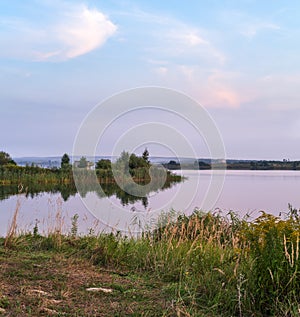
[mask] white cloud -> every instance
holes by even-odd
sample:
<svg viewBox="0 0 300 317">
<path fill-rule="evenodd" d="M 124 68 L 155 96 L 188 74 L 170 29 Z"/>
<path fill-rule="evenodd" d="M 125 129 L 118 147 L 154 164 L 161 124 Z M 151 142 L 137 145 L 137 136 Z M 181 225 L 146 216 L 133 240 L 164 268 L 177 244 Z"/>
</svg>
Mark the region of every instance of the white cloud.
<svg viewBox="0 0 300 317">
<path fill-rule="evenodd" d="M 252 90 L 245 86 L 243 75 L 239 73 L 222 71 L 218 70 L 208 71 L 197 65 L 190 65 L 180 64 L 182 65 L 169 64 L 168 68 L 164 70 L 164 67 L 156 68 L 155 73 L 159 75 L 160 82 L 163 86 L 178 87 L 199 102 L 204 106 L 210 108 L 238 108 L 253 99 Z"/>
<path fill-rule="evenodd" d="M 269 21 L 269 17 L 262 17 L 256 16 L 258 15 L 253 16 L 242 11 L 232 10 L 227 10 L 222 13 L 222 18 L 225 22 L 227 24 L 232 26 L 234 32 L 236 31 L 240 34 L 248 38 L 248 39 L 252 39 L 256 36 L 261 32 L 266 31 L 277 31 L 281 29 L 279 25 L 270 20 Z"/>
<path fill-rule="evenodd" d="M 243 102 L 247 101 L 248 97 L 247 94 L 242 95 L 240 91 L 238 91 L 236 83 L 240 78 L 240 74 L 230 73 L 216 70 L 208 76 L 206 81 L 202 84 L 203 90 L 202 88 L 201 93 L 199 96 L 204 104 L 209 107 L 215 107 L 236 108 L 240 107 Z"/>
<path fill-rule="evenodd" d="M 77 5 L 65 4 L 60 7 L 50 8 L 50 20 L 49 13 L 46 13 L 47 17 L 43 23 L 33 25 L 26 21 L 22 20 L 16 21 L 12 18 L 13 23 L 6 23 L 7 35 L 2 32 L 2 36 L 0 36 L 0 42 L 6 45 L 7 55 L 19 58 L 23 58 L 40 61 L 63 61 L 83 55 L 103 45 L 117 30 L 117 26 L 108 19 L 103 13 L 96 9 L 91 9 L 84 5 Z M 1 52 L 1 56 L 6 52 Z M 49 9 L 46 6 L 45 10 Z M 9 34 L 10 40 L 8 39 Z"/>
<path fill-rule="evenodd" d="M 191 33 L 186 35 L 187 42 L 192 46 L 194 46 L 202 44 L 207 44 L 207 41 L 206 41 L 200 37 L 200 36 L 194 33 Z"/>
<path fill-rule="evenodd" d="M 185 26 L 186 30 L 182 30 L 176 29 L 178 30 L 174 31 L 168 35 L 170 38 L 178 42 L 179 44 L 187 46 L 194 47 L 200 45 L 209 45 L 209 42 L 202 37 L 194 30 L 191 30 Z"/>
<path fill-rule="evenodd" d="M 209 72 L 204 72 L 198 67 L 188 67 L 183 65 L 179 68 L 186 81 L 185 86 L 186 86 L 185 90 L 190 94 L 204 106 L 210 108 L 240 108 L 243 104 L 253 100 L 253 93 L 249 87 L 245 86 L 244 78 L 241 73 L 216 70 Z"/>
<path fill-rule="evenodd" d="M 168 68 L 163 66 L 159 66 L 161 67 L 156 67 L 154 70 L 154 72 L 161 76 L 165 76 L 168 72 Z"/>
<path fill-rule="evenodd" d="M 168 52 L 178 56 L 188 56 L 198 58 L 198 60 L 210 60 L 214 63 L 216 62 L 220 64 L 224 63 L 226 59 L 225 55 L 219 50 L 215 47 L 211 40 L 200 33 L 205 33 L 205 31 L 190 26 L 182 23 L 178 21 L 173 21 L 174 24 L 170 26 L 171 31 L 167 31 L 161 34 L 163 40 L 162 45 L 168 42 L 168 46 L 165 49 Z M 164 47 L 163 47 L 161 51 L 164 52 Z"/>
<path fill-rule="evenodd" d="M 143 46 L 143 54 L 151 54 L 151 59 L 150 56 L 143 58 L 147 60 L 164 60 L 171 64 L 174 58 L 187 58 L 200 61 L 207 63 L 207 62 L 223 64 L 226 59 L 225 55 L 216 47 L 212 38 L 208 35 L 209 31 L 199 27 L 195 26 L 171 16 L 146 12 L 135 8 L 133 8 L 129 11 L 118 13 L 120 16 L 130 18 L 132 23 L 133 19 L 139 27 L 130 30 L 135 37 L 136 38 L 141 38 L 141 32 L 143 37 L 148 39 L 147 43 Z M 139 43 L 137 43 L 138 48 Z"/>
<path fill-rule="evenodd" d="M 278 25 L 271 23 L 262 22 L 256 23 L 255 22 L 248 25 L 244 25 L 240 33 L 245 36 L 249 38 L 252 38 L 256 36 L 260 31 L 267 30 L 279 30 L 280 28 Z"/>
<path fill-rule="evenodd" d="M 95 9 L 88 9 L 86 6 L 73 12 L 76 14 L 70 16 L 70 20 L 65 26 L 65 23 L 57 27 L 58 40 L 65 45 L 65 49 L 62 51 L 66 58 L 73 58 L 87 53 L 104 44 L 107 39 L 114 34 L 117 28 L 103 13 Z"/>
</svg>

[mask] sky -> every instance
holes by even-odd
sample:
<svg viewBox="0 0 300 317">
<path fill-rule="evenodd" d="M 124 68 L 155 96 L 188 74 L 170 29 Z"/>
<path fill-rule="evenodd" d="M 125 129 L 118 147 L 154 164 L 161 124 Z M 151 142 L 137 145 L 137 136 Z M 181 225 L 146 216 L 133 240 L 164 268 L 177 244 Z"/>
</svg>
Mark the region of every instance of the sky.
<svg viewBox="0 0 300 317">
<path fill-rule="evenodd" d="M 188 95 L 206 109 L 214 121 L 223 139 L 227 158 L 248 159 L 281 159 L 300 160 L 300 2 L 296 0 L 286 1 L 232 0 L 146 1 L 114 0 L 68 1 L 48 0 L 8 1 L 0 0 L 0 148 L 15 157 L 34 156 L 54 156 L 72 152 L 74 140 L 83 120 L 95 105 L 124 90 L 149 86 L 170 88 Z M 98 155 L 109 155 L 116 135 L 106 133 L 105 144 Z M 164 154 L 163 149 L 153 148 L 155 155 Z M 193 146 L 197 147 L 197 140 L 191 135 Z M 182 132 L 189 139 L 189 128 Z"/>
</svg>

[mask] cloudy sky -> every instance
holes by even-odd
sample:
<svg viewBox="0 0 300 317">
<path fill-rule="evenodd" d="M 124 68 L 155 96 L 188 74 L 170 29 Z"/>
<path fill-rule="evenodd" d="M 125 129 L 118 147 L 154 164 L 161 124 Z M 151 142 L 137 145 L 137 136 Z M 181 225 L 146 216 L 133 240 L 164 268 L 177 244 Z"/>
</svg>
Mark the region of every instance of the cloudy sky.
<svg viewBox="0 0 300 317">
<path fill-rule="evenodd" d="M 60 155 L 65 152 L 71 153 L 75 136 L 82 121 L 90 110 L 99 102 L 123 90 L 146 86 L 157 86 L 175 89 L 187 94 L 206 108 L 216 123 L 223 138 L 228 158 L 273 159 L 300 159 L 300 1 L 246 0 L 134 1 L 129 0 L 83 1 L 36 0 L 20 1 L 15 0 L 5 1 L 1 0 L 0 8 L 0 147 L 15 157 Z M 101 155 L 110 154 L 108 148 Z"/>
</svg>

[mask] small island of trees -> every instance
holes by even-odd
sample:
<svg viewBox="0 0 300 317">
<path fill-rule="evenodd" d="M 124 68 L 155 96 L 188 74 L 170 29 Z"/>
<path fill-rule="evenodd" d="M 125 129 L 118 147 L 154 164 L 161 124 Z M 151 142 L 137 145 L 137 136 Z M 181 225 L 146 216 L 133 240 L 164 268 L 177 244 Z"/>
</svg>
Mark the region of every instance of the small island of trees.
<svg viewBox="0 0 300 317">
<path fill-rule="evenodd" d="M 79 161 L 75 161 L 72 166 L 70 156 L 66 153 L 62 155 L 61 160 L 60 168 L 45 168 L 37 166 L 33 164 L 24 166 L 18 166 L 8 153 L 4 151 L 0 152 L 0 184 L 4 185 L 21 184 L 25 185 L 40 184 L 74 184 L 73 170 L 79 171 L 83 175 L 88 175 L 96 172 L 99 183 L 115 183 L 115 177 L 119 177 L 130 176 L 136 183 L 146 183 L 150 181 L 151 177 L 148 170 L 152 167 L 152 177 L 160 177 L 162 172 L 167 173 L 167 181 L 174 180 L 178 181 L 182 178 L 178 175 L 174 175 L 169 171 L 164 170 L 160 167 L 156 167 L 151 164 L 149 158 L 149 153 L 146 148 L 141 156 L 123 151 L 118 159 L 114 163 L 108 159 L 101 159 L 95 163 L 88 161 L 86 157 L 82 156 Z"/>
<path fill-rule="evenodd" d="M 83 156 L 72 164 L 69 156 L 66 152 L 61 158 L 60 168 L 45 168 L 33 165 L 19 166 L 13 160 L 7 152 L 1 152 L 0 157 L 0 200 L 21 192 L 32 197 L 41 192 L 60 192 L 64 201 L 78 192 L 84 197 L 86 193 L 94 191 L 100 198 L 115 195 L 124 205 L 137 200 L 141 200 L 144 206 L 147 206 L 147 195 L 152 191 L 163 190 L 170 187 L 174 184 L 182 181 L 182 177 L 174 174 L 159 166 L 151 165 L 149 158 L 149 153 L 146 149 L 141 156 L 123 151 L 118 159 L 114 162 L 108 159 L 100 159 L 95 164 L 89 161 Z M 119 187 L 120 183 L 131 186 L 134 184 L 140 184 L 145 185 L 151 182 L 151 186 L 141 186 L 136 194 L 132 195 Z M 101 186 L 102 190 L 95 188 L 95 174 L 98 181 Z M 75 176 L 80 178 L 80 184 L 79 189 L 75 181 Z M 151 167 L 151 174 L 149 171 Z"/>
</svg>

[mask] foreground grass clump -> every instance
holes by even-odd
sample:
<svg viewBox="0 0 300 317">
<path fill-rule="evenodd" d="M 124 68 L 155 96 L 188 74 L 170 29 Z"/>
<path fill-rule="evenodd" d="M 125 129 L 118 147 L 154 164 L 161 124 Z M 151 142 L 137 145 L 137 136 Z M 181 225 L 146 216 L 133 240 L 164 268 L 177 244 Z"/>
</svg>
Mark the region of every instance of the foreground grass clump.
<svg viewBox="0 0 300 317">
<path fill-rule="evenodd" d="M 78 316 L 299 316 L 300 301 L 299 260 L 299 244 L 300 222 L 297 210 L 290 208 L 288 215 L 283 219 L 263 213 L 260 217 L 250 223 L 231 214 L 226 218 L 218 213 L 205 213 L 197 211 L 190 216 L 164 217 L 154 231 L 145 233 L 139 238 L 126 237 L 119 234 L 102 234 L 98 236 L 78 237 L 74 223 L 69 236 L 63 236 L 57 232 L 47 237 L 40 236 L 36 227 L 34 233 L 20 236 L 10 236 L 0 242 L 0 270 L 2 286 L 0 296 L 0 307 L 14 316 L 20 316 L 30 310 L 29 316 L 47 315 L 47 309 L 55 310 L 57 315 Z M 86 287 L 110 287 L 112 293 L 87 294 Z M 37 296 L 36 289 L 46 291 L 51 295 Z M 11 284 L 21 286 L 14 292 L 7 290 Z M 50 299 L 61 302 L 52 305 Z"/>
</svg>

